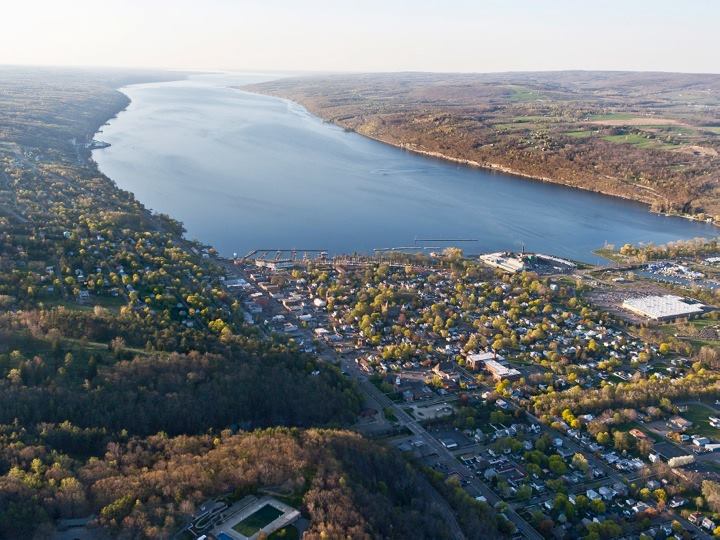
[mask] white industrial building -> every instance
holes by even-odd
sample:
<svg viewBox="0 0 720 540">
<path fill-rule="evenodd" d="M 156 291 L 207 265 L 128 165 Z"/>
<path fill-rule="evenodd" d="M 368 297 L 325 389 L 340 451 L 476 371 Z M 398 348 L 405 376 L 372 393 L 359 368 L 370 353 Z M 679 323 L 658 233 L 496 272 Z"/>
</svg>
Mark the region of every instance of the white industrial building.
<svg viewBox="0 0 720 540">
<path fill-rule="evenodd" d="M 497 253 L 492 253 L 481 255 L 480 260 L 489 266 L 513 273 L 521 271 L 525 269 L 525 262 L 519 257 L 507 252 L 499 252 Z"/>
<path fill-rule="evenodd" d="M 622 307 L 627 310 L 638 315 L 654 320 L 661 320 L 674 319 L 682 317 L 688 317 L 703 313 L 706 306 L 697 301 L 674 295 L 663 295 L 661 296 L 650 296 L 628 299 L 623 302 Z"/>
</svg>

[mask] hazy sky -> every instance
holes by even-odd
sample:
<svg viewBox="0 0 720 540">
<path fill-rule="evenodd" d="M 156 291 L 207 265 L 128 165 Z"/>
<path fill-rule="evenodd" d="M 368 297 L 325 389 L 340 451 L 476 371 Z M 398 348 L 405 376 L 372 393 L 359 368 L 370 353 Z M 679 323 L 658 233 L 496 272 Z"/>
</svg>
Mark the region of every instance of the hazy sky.
<svg viewBox="0 0 720 540">
<path fill-rule="evenodd" d="M 419 70 L 434 71 L 490 71 L 568 69 L 623 69 L 720 72 L 720 0 L 281 0 L 3 0 L 0 15 L 0 64 L 84 65 L 207 69 L 372 71 Z"/>
</svg>

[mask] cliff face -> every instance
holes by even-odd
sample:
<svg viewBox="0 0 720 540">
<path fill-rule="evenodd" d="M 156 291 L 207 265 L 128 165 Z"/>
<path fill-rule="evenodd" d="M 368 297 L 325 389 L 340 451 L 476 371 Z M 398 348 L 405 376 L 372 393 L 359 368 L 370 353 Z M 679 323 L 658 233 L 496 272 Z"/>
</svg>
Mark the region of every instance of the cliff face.
<svg viewBox="0 0 720 540">
<path fill-rule="evenodd" d="M 322 118 L 375 139 L 420 152 L 640 201 L 651 205 L 654 210 L 688 214 L 720 220 L 720 75 L 701 75 L 603 72 L 563 72 L 555 73 L 479 74 L 369 74 L 286 79 L 244 87 L 248 90 L 294 100 Z"/>
</svg>

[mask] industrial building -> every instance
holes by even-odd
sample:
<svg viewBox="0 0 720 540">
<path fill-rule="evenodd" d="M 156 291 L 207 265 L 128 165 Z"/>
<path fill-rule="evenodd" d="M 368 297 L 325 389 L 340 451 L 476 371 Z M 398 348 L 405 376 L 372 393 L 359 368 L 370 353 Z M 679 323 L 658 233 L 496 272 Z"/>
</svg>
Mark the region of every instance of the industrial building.
<svg viewBox="0 0 720 540">
<path fill-rule="evenodd" d="M 511 273 L 515 273 L 523 271 L 532 271 L 543 275 L 554 274 L 564 274 L 573 271 L 576 267 L 575 263 L 568 260 L 548 255 L 537 253 L 527 253 L 497 252 L 480 255 L 480 260 L 487 265 Z"/>
<path fill-rule="evenodd" d="M 650 296 L 628 299 L 623 302 L 622 307 L 627 310 L 633 313 L 652 320 L 669 320 L 701 314 L 705 311 L 706 306 L 695 300 L 673 295 L 664 295 L 660 296 Z"/>
<path fill-rule="evenodd" d="M 507 272 L 514 273 L 521 271 L 525 269 L 525 263 L 522 258 L 511 253 L 505 252 L 500 252 L 496 253 L 492 253 L 481 255 L 480 260 L 489 266 L 503 270 Z"/>
</svg>

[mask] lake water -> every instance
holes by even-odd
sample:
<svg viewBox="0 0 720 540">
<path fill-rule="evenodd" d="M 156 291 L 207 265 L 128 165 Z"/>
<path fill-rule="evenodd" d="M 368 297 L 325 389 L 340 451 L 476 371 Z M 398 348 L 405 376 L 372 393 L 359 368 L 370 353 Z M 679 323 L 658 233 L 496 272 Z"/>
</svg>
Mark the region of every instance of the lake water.
<svg viewBox="0 0 720 540">
<path fill-rule="evenodd" d="M 121 89 L 133 102 L 96 136 L 113 146 L 92 153 L 101 170 L 151 209 L 168 214 L 184 223 L 190 237 L 214 245 L 223 255 L 244 254 L 254 249 L 323 249 L 332 252 L 369 252 L 373 249 L 415 245 L 416 239 L 478 239 L 475 243 L 459 244 L 468 252 L 526 249 L 589 261 L 598 260 L 591 252 L 606 242 L 617 244 L 666 241 L 718 234 L 713 226 L 649 213 L 644 205 L 569 188 L 451 164 L 405 152 L 325 123 L 292 102 L 234 90 L 230 86 L 270 78 L 262 75 L 216 75 L 169 83 L 134 85 Z M 439 241 L 423 245 L 444 246 Z"/>
</svg>

